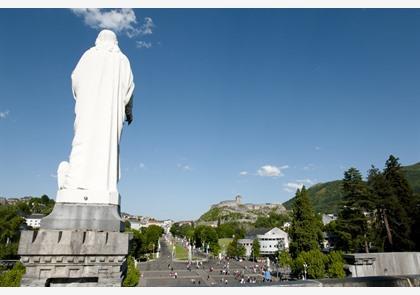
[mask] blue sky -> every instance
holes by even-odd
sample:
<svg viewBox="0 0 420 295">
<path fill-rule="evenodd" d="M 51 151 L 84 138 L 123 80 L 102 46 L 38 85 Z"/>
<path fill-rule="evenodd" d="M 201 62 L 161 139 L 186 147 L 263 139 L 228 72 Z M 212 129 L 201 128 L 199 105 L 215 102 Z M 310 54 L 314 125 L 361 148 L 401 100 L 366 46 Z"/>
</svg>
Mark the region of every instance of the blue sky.
<svg viewBox="0 0 420 295">
<path fill-rule="evenodd" d="M 92 46 L 101 27 L 111 27 L 118 32 L 120 47 L 130 60 L 135 79 L 134 123 L 124 129 L 121 145 L 122 178 L 119 184 L 123 211 L 135 214 L 180 220 L 198 218 L 212 204 L 241 194 L 245 203 L 283 202 L 293 196 L 295 187 L 342 178 L 345 169 L 355 166 L 365 175 L 371 164 L 382 168 L 389 154 L 397 155 L 403 165 L 420 162 L 420 10 L 312 9 L 148 9 L 116 11 L 74 11 L 61 9 L 30 9 L 18 10 L 0 9 L 0 195 L 9 197 L 46 194 L 56 197 L 56 170 L 60 161 L 68 159 L 73 135 L 74 103 L 71 93 L 70 74 L 83 52 Z"/>
</svg>

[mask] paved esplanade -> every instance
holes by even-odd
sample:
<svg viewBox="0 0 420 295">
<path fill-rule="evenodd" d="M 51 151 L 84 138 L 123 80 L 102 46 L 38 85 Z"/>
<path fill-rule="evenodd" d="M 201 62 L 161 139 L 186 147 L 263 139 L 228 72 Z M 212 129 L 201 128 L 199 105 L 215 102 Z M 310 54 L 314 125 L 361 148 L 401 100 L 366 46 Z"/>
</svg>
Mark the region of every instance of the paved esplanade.
<svg viewBox="0 0 420 295">
<path fill-rule="evenodd" d="M 162 238 L 161 247 L 160 258 L 153 261 L 139 263 L 139 266 L 141 274 L 139 287 L 202 287 L 215 286 L 219 287 L 228 286 L 260 286 L 274 283 L 262 283 L 262 275 L 259 269 L 255 267 L 256 262 L 245 261 L 239 262 L 232 259 L 228 261 L 224 260 L 220 261 L 216 258 L 203 261 L 201 265 L 197 269 L 197 262 L 192 262 L 190 270 L 187 268 L 188 262 L 173 261 L 170 249 L 171 246 Z M 205 254 L 194 254 L 197 256 L 205 258 Z M 222 274 L 225 269 L 229 270 L 229 274 Z M 243 284 L 239 283 L 243 277 Z M 212 272 L 209 268 L 213 268 Z"/>
</svg>

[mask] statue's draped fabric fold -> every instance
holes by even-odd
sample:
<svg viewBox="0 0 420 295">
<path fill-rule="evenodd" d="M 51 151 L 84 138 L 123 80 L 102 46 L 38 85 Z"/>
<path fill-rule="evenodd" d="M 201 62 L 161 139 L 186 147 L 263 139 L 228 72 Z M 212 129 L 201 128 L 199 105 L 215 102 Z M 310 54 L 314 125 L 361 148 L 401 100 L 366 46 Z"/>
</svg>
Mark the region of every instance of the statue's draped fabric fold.
<svg viewBox="0 0 420 295">
<path fill-rule="evenodd" d="M 99 34 L 96 45 L 85 52 L 71 75 L 73 94 L 76 101 L 75 112 L 74 135 L 69 163 L 60 168 L 62 172 L 62 184 L 59 179 L 60 189 L 77 189 L 98 190 L 112 192 L 117 192 L 117 183 L 119 179 L 119 143 L 123 124 L 126 119 L 126 107 L 132 98 L 134 88 L 133 77 L 129 61 L 125 55 L 119 50 L 115 35 L 111 35 L 106 32 Z"/>
</svg>

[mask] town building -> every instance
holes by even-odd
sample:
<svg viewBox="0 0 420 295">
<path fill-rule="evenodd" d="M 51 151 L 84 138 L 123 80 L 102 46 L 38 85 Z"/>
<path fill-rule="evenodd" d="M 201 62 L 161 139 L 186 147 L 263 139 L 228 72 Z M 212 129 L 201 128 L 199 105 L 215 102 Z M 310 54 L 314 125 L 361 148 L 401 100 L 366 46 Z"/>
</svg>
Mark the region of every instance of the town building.
<svg viewBox="0 0 420 295">
<path fill-rule="evenodd" d="M 257 235 L 257 238 L 260 244 L 260 255 L 271 255 L 283 250 L 288 249 L 289 245 L 288 234 L 279 228 L 276 227 L 262 235 Z"/>
<path fill-rule="evenodd" d="M 12 205 L 13 205 L 19 202 L 21 200 L 18 198 L 8 198 L 7 200 L 7 204 Z"/>
<path fill-rule="evenodd" d="M 264 229 L 256 229 L 249 232 L 245 239 L 239 239 L 238 243 L 244 246 L 246 250 L 246 256 L 249 257 L 252 255 L 252 246 L 254 239 L 258 239 L 260 246 L 260 255 L 265 256 L 274 255 L 278 252 L 289 248 L 289 243 L 288 234 L 279 228 L 276 227 L 270 230 Z"/>
<path fill-rule="evenodd" d="M 337 215 L 335 214 L 322 214 L 322 219 L 323 225 L 326 225 L 333 221 L 335 221 L 337 219 Z"/>
</svg>

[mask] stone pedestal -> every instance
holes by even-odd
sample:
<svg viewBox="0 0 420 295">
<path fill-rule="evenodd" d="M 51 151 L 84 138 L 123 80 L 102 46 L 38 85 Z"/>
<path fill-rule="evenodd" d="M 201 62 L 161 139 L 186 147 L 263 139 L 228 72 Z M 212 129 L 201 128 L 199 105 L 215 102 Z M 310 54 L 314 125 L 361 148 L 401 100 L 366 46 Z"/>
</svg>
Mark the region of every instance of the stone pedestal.
<svg viewBox="0 0 420 295">
<path fill-rule="evenodd" d="M 121 286 L 126 273 L 127 265 L 126 258 L 128 251 L 130 235 L 126 233 L 104 231 L 60 230 L 41 229 L 37 231 L 22 231 L 18 252 L 21 257 L 21 261 L 26 268 L 26 273 L 21 282 L 21 286 L 96 286 L 100 287 L 113 286 Z"/>
<path fill-rule="evenodd" d="M 41 229 L 62 230 L 72 230 L 76 229 L 81 230 L 107 231 L 120 232 L 124 231 L 124 223 L 120 216 L 119 206 L 112 204 L 97 204 L 69 203 L 57 202 L 52 212 L 41 220 Z"/>
</svg>

